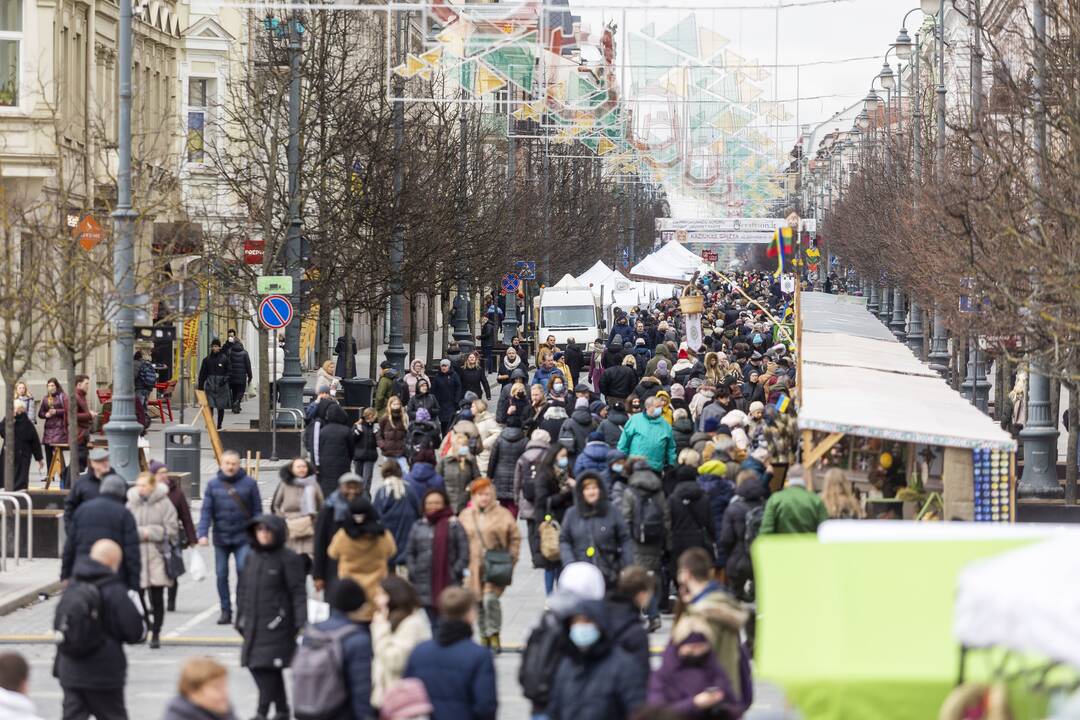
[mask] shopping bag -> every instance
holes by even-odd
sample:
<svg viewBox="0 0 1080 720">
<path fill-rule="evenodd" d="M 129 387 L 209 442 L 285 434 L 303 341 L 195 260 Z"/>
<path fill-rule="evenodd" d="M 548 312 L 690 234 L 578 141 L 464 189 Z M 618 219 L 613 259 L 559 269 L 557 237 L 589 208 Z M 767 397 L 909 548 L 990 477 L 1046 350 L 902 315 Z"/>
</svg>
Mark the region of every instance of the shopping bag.
<svg viewBox="0 0 1080 720">
<path fill-rule="evenodd" d="M 199 550 L 192 548 L 187 551 L 191 555 L 184 560 L 188 573 L 195 581 L 200 582 L 204 580 L 207 576 L 207 566 L 202 554 Z"/>
<path fill-rule="evenodd" d="M 307 622 L 311 624 L 318 623 L 328 619 L 330 615 L 330 607 L 328 603 L 315 599 L 309 598 L 307 601 Z"/>
</svg>

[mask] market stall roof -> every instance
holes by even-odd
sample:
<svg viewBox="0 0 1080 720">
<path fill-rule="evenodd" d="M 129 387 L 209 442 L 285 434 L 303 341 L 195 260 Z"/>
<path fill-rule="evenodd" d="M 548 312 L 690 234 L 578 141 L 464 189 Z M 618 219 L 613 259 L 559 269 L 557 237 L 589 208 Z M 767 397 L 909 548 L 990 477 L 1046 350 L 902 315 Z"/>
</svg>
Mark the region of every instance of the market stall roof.
<svg viewBox="0 0 1080 720">
<path fill-rule="evenodd" d="M 573 289 L 586 287 L 579 282 L 579 281 L 569 274 L 565 274 L 553 287 L 560 288 Z"/>
<path fill-rule="evenodd" d="M 602 260 L 598 260 L 595 264 L 576 278 L 584 286 L 594 285 L 598 286 L 604 282 L 608 277 L 612 275 L 612 269 L 605 264 Z"/>
<path fill-rule="evenodd" d="M 799 410 L 799 428 L 953 447 L 1016 450 L 1014 438 L 948 386 L 940 376 L 916 358 L 910 349 L 898 342 L 885 326 L 864 308 L 865 298 L 805 292 L 801 297 L 802 327 L 802 403 Z"/>
<path fill-rule="evenodd" d="M 630 269 L 630 278 L 663 283 L 674 281 L 685 281 L 690 279 L 696 271 L 708 271 L 708 266 L 703 263 L 702 259 L 676 241 L 670 241 L 654 252 L 647 256 Z"/>
</svg>

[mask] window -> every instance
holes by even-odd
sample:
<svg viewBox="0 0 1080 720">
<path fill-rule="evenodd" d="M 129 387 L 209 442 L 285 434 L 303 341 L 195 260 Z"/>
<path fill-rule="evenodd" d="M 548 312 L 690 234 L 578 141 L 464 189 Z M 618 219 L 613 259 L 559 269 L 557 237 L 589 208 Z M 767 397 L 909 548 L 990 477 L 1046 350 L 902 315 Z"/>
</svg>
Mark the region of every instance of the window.
<svg viewBox="0 0 1080 720">
<path fill-rule="evenodd" d="M 21 0 L 0 0 L 0 106 L 12 107 L 18 104 L 20 55 L 22 35 L 22 27 Z"/>
<path fill-rule="evenodd" d="M 205 159 L 206 124 L 212 86 L 212 80 L 205 78 L 190 78 L 188 86 L 188 118 L 187 157 L 189 162 L 202 163 Z"/>
<path fill-rule="evenodd" d="M 595 326 L 596 322 L 595 309 L 591 306 L 557 306 L 555 307 L 543 307 L 541 325 L 545 328 L 585 328 Z"/>
</svg>

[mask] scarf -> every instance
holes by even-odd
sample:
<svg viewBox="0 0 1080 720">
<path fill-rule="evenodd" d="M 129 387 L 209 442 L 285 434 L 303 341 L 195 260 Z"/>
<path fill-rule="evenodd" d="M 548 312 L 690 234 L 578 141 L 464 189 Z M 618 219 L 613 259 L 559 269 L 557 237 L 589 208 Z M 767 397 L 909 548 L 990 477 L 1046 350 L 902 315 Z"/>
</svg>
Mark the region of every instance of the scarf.
<svg viewBox="0 0 1080 720">
<path fill-rule="evenodd" d="M 473 631 L 472 626 L 466 622 L 459 620 L 441 620 L 435 633 L 435 638 L 439 645 L 446 647 L 459 641 L 471 638 Z"/>
<path fill-rule="evenodd" d="M 512 371 L 520 366 L 521 362 L 521 357 L 519 356 L 512 362 L 508 361 L 504 356 L 502 363 L 506 370 Z"/>
<path fill-rule="evenodd" d="M 431 595 L 433 602 L 437 599 L 443 590 L 451 584 L 451 572 L 449 559 L 450 541 L 450 518 L 453 517 L 453 512 L 448 506 L 437 512 L 426 515 L 426 519 L 433 526 L 431 581 Z"/>
<path fill-rule="evenodd" d="M 300 504 L 300 513 L 307 515 L 312 515 L 318 512 L 316 505 L 316 497 L 317 477 L 313 475 L 306 477 L 294 477 L 293 480 L 295 484 L 303 489 Z"/>
<path fill-rule="evenodd" d="M 326 504 L 332 508 L 334 521 L 339 524 L 343 524 L 347 515 L 349 514 L 349 503 L 338 491 L 334 491 L 326 500 Z"/>
</svg>

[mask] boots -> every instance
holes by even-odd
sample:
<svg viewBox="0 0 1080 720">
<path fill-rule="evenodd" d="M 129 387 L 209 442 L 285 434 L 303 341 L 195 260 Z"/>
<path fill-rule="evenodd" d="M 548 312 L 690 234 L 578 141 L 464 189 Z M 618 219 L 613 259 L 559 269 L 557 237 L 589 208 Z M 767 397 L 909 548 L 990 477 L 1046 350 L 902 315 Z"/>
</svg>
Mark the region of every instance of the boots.
<svg viewBox="0 0 1080 720">
<path fill-rule="evenodd" d="M 497 633 L 485 639 L 485 643 L 492 651 L 496 655 L 501 654 L 501 643 L 499 634 Z"/>
<path fill-rule="evenodd" d="M 158 649 L 161 647 L 160 640 L 160 632 L 156 631 L 152 633 L 149 643 L 149 649 Z"/>
<path fill-rule="evenodd" d="M 222 611 L 217 621 L 217 625 L 228 625 L 232 624 L 232 615 L 230 611 Z"/>
</svg>

